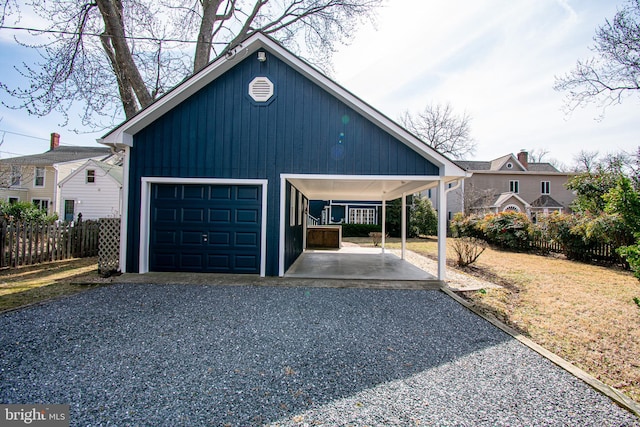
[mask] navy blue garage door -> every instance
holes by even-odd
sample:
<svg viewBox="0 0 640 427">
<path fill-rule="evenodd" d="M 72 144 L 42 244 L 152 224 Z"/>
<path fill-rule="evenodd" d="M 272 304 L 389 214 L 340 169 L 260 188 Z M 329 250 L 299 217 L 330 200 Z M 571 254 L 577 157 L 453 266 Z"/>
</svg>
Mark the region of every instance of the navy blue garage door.
<svg viewBox="0 0 640 427">
<path fill-rule="evenodd" d="M 261 211 L 262 187 L 258 185 L 206 185 L 184 184 L 154 184 L 152 188 L 151 207 L 149 267 L 151 271 L 213 272 L 224 273 L 260 273 Z"/>
</svg>

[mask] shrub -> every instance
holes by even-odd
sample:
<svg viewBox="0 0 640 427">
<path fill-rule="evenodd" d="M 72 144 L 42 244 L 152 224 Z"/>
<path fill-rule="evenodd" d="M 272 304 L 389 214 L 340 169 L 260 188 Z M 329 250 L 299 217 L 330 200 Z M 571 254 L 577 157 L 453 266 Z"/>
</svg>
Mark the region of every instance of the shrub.
<svg viewBox="0 0 640 427">
<path fill-rule="evenodd" d="M 507 249 L 518 250 L 524 249 L 529 250 L 533 236 L 533 226 L 527 215 L 523 213 L 506 211 L 495 214 L 490 214 L 485 216 L 481 224 L 481 228 L 488 242 Z"/>
<path fill-rule="evenodd" d="M 617 249 L 616 252 L 625 259 L 631 269 L 634 273 L 634 276 L 640 280 L 640 243 L 633 244 L 635 245 L 624 246 Z"/>
<path fill-rule="evenodd" d="M 462 213 L 456 213 L 450 223 L 450 229 L 453 237 L 474 237 L 483 239 L 484 235 L 480 228 L 480 224 L 483 218 L 483 217 L 476 215 L 470 215 L 466 216 Z"/>
<path fill-rule="evenodd" d="M 57 220 L 58 218 L 57 214 L 47 215 L 46 211 L 40 209 L 31 203 L 25 202 L 10 203 L 6 202 L 0 202 L 0 214 L 7 220 L 13 219 L 21 221 L 38 222 L 42 222 L 51 223 Z"/>
<path fill-rule="evenodd" d="M 587 232 L 588 224 L 592 218 L 588 215 L 575 215 L 555 213 L 540 219 L 539 226 L 545 227 L 547 236 L 551 241 L 556 242 L 561 246 L 564 255 L 569 259 L 583 261 L 590 261 L 591 257 L 590 252 L 594 247 L 597 242 L 596 238 L 591 238 Z"/>
<path fill-rule="evenodd" d="M 453 240 L 452 246 L 457 256 L 457 265 L 463 267 L 467 266 L 475 262 L 486 249 L 487 243 L 483 240 L 472 237 L 461 237 Z"/>
<path fill-rule="evenodd" d="M 343 237 L 369 237 L 369 233 L 374 232 L 381 232 L 381 226 L 373 224 L 342 224 L 342 233 Z"/>
</svg>

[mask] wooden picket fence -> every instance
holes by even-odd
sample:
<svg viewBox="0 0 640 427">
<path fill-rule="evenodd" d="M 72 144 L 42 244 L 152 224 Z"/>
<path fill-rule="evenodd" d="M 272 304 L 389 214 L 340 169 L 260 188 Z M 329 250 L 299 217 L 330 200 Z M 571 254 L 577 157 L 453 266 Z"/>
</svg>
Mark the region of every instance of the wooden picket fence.
<svg viewBox="0 0 640 427">
<path fill-rule="evenodd" d="M 97 256 L 99 243 L 99 221 L 77 221 L 73 223 L 60 223 L 48 224 L 20 221 L 7 221 L 0 218 L 0 268 L 27 265 L 73 258 Z"/>
<path fill-rule="evenodd" d="M 621 256 L 616 253 L 616 246 L 608 243 L 601 243 L 599 244 L 593 245 L 583 253 L 580 253 L 579 259 L 582 261 L 606 264 L 628 266 Z M 530 244 L 530 246 L 527 250 L 531 249 L 547 253 L 552 253 L 565 254 L 565 250 L 560 243 L 539 238 L 535 238 Z"/>
</svg>

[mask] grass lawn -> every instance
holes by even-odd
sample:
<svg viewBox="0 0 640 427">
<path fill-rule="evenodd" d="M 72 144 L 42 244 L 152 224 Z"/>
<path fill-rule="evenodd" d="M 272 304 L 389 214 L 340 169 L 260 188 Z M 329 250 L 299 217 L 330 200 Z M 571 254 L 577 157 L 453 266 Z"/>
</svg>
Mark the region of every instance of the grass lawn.
<svg viewBox="0 0 640 427">
<path fill-rule="evenodd" d="M 461 295 L 472 301 L 478 306 L 519 331 L 547 349 L 569 361 L 605 383 L 618 389 L 640 403 L 640 308 L 633 298 L 640 298 L 640 282 L 628 271 L 569 261 L 559 258 L 500 251 L 488 248 L 473 266 L 464 271 L 503 286 L 503 289 L 489 289 L 478 292 L 466 292 Z M 434 258 L 438 252 L 436 239 L 410 239 L 407 245 L 408 249 Z M 452 266 L 456 256 L 448 244 L 448 265 Z M 387 247 L 400 248 L 399 239 L 391 239 Z M 346 239 L 364 245 L 371 243 L 370 239 L 352 239 Z"/>
<path fill-rule="evenodd" d="M 15 268 L 0 270 L 0 312 L 18 307 L 43 301 L 65 295 L 77 293 L 92 287 L 89 283 L 99 282 L 97 258 L 93 257 L 60 261 Z"/>
</svg>

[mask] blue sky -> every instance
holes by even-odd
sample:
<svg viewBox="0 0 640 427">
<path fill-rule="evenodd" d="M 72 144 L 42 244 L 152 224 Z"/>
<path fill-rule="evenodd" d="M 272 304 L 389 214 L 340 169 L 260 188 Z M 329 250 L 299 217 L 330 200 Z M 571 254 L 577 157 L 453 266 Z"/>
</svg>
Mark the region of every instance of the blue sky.
<svg viewBox="0 0 640 427">
<path fill-rule="evenodd" d="M 577 59 L 589 57 L 595 29 L 614 14 L 623 1 L 583 0 L 450 0 L 445 2 L 433 0 L 392 0 L 380 11 L 375 25 L 364 25 L 348 46 L 341 47 L 334 57 L 332 78 L 391 118 L 396 119 L 406 110 L 418 111 L 430 103 L 450 103 L 455 111 L 472 116 L 471 133 L 479 146 L 474 159 L 488 160 L 523 149 L 549 150 L 548 157 L 569 164 L 580 150 L 598 150 L 602 153 L 624 150 L 634 152 L 640 144 L 640 96 L 630 97 L 621 105 L 608 108 L 603 120 L 596 120 L 602 111 L 596 105 L 577 110 L 568 116 L 562 111 L 564 94 L 553 91 L 554 78 L 571 70 Z M 0 106 L 0 130 L 14 133 L 4 133 L 4 141 L 0 148 L 0 158 L 41 152 L 47 149 L 50 132 L 60 132 L 62 144 L 93 145 L 101 133 L 75 134 L 70 129 L 81 127 L 77 120 L 65 128 L 60 127 L 61 116 L 38 118 Z M 18 77 L 11 66 L 34 55 L 15 45 L 6 30 L 0 30 L 0 81 L 11 83 Z"/>
</svg>

